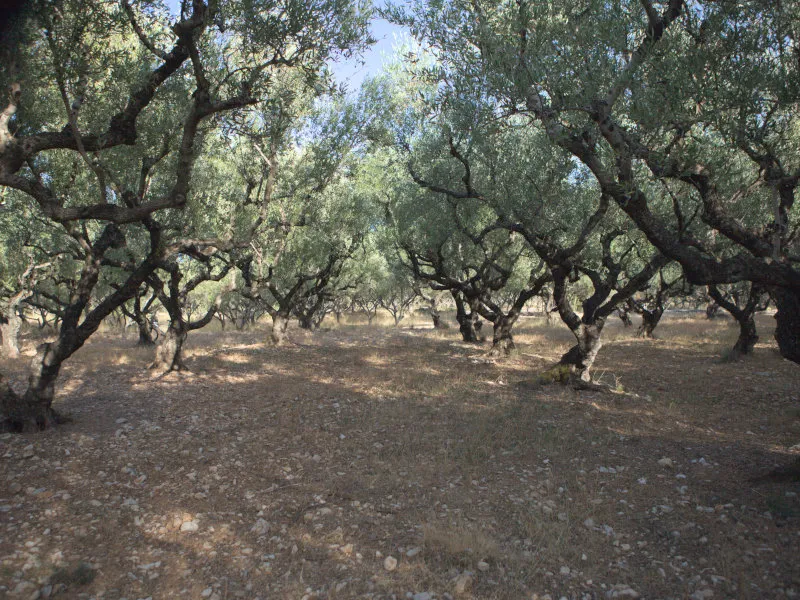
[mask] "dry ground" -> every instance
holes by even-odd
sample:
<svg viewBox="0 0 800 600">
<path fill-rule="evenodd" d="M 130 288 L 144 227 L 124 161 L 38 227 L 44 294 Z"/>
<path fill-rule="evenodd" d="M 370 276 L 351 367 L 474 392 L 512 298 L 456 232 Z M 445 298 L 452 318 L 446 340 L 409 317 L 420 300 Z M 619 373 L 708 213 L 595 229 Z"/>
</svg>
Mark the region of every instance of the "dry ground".
<svg viewBox="0 0 800 600">
<path fill-rule="evenodd" d="M 73 416 L 73 423 L 39 434 L 0 436 L 0 598 L 264 598 L 413 598 L 417 600 L 455 598 L 791 598 L 800 595 L 800 484 L 749 481 L 800 454 L 800 368 L 779 358 L 770 337 L 771 318 L 761 317 L 762 341 L 753 357 L 733 364 L 719 360 L 737 332 L 725 322 L 670 315 L 657 331 L 660 340 L 640 340 L 613 322 L 597 366 L 598 375 L 628 392 L 619 395 L 522 384 L 569 346 L 567 330 L 531 317 L 522 322 L 517 338 L 522 350 L 514 359 L 486 361 L 482 349 L 460 343 L 456 331 L 350 325 L 310 334 L 293 329 L 286 349 L 265 346 L 265 332 L 199 332 L 190 336 L 189 365 L 194 374 L 152 378 L 145 368 L 152 355 L 121 335 L 101 334 L 74 357 L 64 371 L 56 408 Z M 22 383 L 26 358 L 0 365 L 18 383 Z"/>
</svg>

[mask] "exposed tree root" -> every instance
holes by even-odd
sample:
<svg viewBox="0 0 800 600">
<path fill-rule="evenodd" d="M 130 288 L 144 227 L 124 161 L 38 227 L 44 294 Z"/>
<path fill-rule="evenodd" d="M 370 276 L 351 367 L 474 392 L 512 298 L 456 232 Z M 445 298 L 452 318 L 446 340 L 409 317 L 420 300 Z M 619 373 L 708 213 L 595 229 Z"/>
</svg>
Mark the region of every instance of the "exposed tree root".
<svg viewBox="0 0 800 600">
<path fill-rule="evenodd" d="M 0 432 L 4 433 L 8 432 L 19 433 L 40 431 L 72 421 L 69 417 L 58 413 L 49 406 L 45 406 L 41 403 L 36 403 L 28 401 L 25 396 L 18 396 L 0 377 Z"/>
<path fill-rule="evenodd" d="M 493 344 L 491 348 L 486 352 L 485 356 L 489 358 L 506 358 L 516 354 L 516 346 L 512 340 L 505 339 Z"/>
<path fill-rule="evenodd" d="M 533 388 L 556 384 L 562 385 L 566 387 L 570 387 L 577 391 L 587 391 L 608 393 L 636 397 L 640 396 L 627 393 L 614 386 L 595 380 L 591 380 L 582 379 L 578 370 L 572 365 L 558 363 L 542 372 L 539 375 L 535 380 L 522 382 L 519 385 L 524 388 Z"/>
</svg>

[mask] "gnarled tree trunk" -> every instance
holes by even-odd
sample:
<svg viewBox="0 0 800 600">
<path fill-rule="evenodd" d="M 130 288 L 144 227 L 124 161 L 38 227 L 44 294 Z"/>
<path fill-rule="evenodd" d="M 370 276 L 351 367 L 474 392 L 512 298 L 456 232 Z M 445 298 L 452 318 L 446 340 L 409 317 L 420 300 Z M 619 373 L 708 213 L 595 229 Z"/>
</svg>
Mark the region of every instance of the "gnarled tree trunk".
<svg viewBox="0 0 800 600">
<path fill-rule="evenodd" d="M 504 315 L 497 317 L 493 325 L 493 339 L 492 348 L 489 353 L 492 356 L 508 356 L 513 353 L 516 347 L 513 339 L 512 332 L 513 326 L 516 321 L 516 316 L 511 317 Z"/>
<path fill-rule="evenodd" d="M 732 357 L 736 358 L 743 355 L 752 353 L 758 338 L 754 316 L 757 311 L 766 310 L 766 303 L 761 303 L 764 296 L 764 289 L 751 283 L 747 299 L 743 306 L 739 305 L 740 294 L 733 294 L 726 296 L 715 286 L 708 286 L 708 292 L 718 305 L 732 315 L 739 325 L 740 330 L 738 338 L 732 350 Z"/>
<path fill-rule="evenodd" d="M 19 357 L 19 353 L 18 337 L 21 324 L 21 320 L 15 310 L 11 310 L 5 317 L 0 317 L 0 334 L 2 337 L 2 356 L 9 358 L 15 358 Z"/>
<path fill-rule="evenodd" d="M 637 337 L 650 338 L 654 337 L 653 333 L 663 315 L 664 309 L 663 307 L 658 307 L 652 310 L 642 309 L 641 311 L 642 322 L 636 333 Z"/>
<path fill-rule="evenodd" d="M 458 294 L 454 293 L 453 296 L 455 300 L 457 312 L 456 317 L 459 324 L 459 329 L 464 342 L 473 343 L 480 343 L 480 339 L 479 332 L 482 325 L 479 320 L 479 316 L 476 311 L 472 310 L 468 313 L 463 298 Z"/>
<path fill-rule="evenodd" d="M 459 319 L 459 329 L 464 342 L 473 343 L 477 343 L 480 341 L 475 326 L 475 321 L 472 315 L 467 315 Z"/>
<path fill-rule="evenodd" d="M 270 337 L 271 342 L 276 346 L 280 346 L 284 343 L 286 332 L 289 323 L 288 315 L 277 312 L 272 315 L 272 320 L 273 322 Z"/>
<path fill-rule="evenodd" d="M 0 411 L 4 416 L 4 420 L 0 425 L 0 430 L 8 430 L 18 432 L 44 429 L 65 421 L 51 407 L 54 397 L 55 385 L 62 363 L 72 353 L 63 351 L 66 345 L 60 339 L 54 342 L 40 345 L 32 362 L 27 391 L 22 395 L 18 395 L 0 378 Z"/>
<path fill-rule="evenodd" d="M 753 313 L 740 319 L 736 318 L 740 329 L 739 335 L 733 349 L 733 353 L 736 355 L 751 354 L 755 346 L 759 339 Z"/>
<path fill-rule="evenodd" d="M 775 338 L 778 344 L 780 353 L 783 357 L 796 363 L 800 363 L 800 293 L 784 288 L 774 288 L 769 291 L 777 308 L 775 316 L 776 324 Z"/>
<path fill-rule="evenodd" d="M 138 333 L 138 338 L 137 345 L 144 346 L 152 346 L 156 344 L 153 334 L 153 325 L 141 314 L 141 318 L 137 318 L 136 322 Z"/>
<path fill-rule="evenodd" d="M 561 357 L 558 364 L 569 367 L 581 381 L 587 382 L 591 381 L 590 370 L 602 346 L 601 334 L 606 319 L 598 319 L 592 324 L 581 323 L 578 328 L 572 331 L 578 342 Z"/>
<path fill-rule="evenodd" d="M 188 331 L 184 324 L 182 321 L 172 321 L 166 332 L 161 338 L 156 346 L 154 363 L 151 364 L 150 368 L 157 371 L 165 373 L 176 371 L 186 370 L 186 366 L 183 360 L 183 346 L 188 336 Z"/>
</svg>

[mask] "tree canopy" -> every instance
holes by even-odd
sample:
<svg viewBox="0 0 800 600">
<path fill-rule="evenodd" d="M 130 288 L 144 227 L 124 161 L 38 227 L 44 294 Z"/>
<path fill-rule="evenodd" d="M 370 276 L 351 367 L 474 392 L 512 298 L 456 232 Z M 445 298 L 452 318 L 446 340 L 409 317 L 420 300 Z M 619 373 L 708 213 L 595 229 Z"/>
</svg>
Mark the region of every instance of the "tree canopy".
<svg viewBox="0 0 800 600">
<path fill-rule="evenodd" d="M 14 355 L 21 321 L 34 309 L 54 316 L 58 334 L 39 348 L 25 393 L 2 387 L 2 415 L 11 428 L 45 427 L 59 420 L 51 405 L 60 367 L 112 314 L 135 320 L 145 342 L 160 309 L 170 322 L 159 342 L 156 364 L 177 369 L 186 333 L 209 323 L 219 309 L 272 315 L 272 342 L 280 344 L 290 318 L 314 328 L 328 313 L 359 306 L 371 316 L 382 306 L 399 322 L 416 302 L 427 302 L 436 326 L 443 292 L 451 297 L 464 341 L 479 342 L 481 320 L 493 323 L 493 349 L 513 350 L 512 327 L 531 298 L 547 297 L 576 340 L 559 364 L 587 384 L 607 317 L 637 311 L 645 320 L 640 333 L 650 335 L 669 299 L 699 286 L 741 322 L 744 354 L 756 343 L 751 314 L 769 299 L 777 308 L 776 338 L 783 357 L 800 363 L 800 218 L 794 197 L 800 181 L 800 4 L 794 1 L 598 0 L 551 2 L 430 1 L 383 6 L 380 15 L 408 28 L 416 43 L 399 51 L 395 61 L 350 94 L 332 84 L 331 60 L 356 57 L 369 46 L 373 6 L 355 0 L 277 1 L 182 0 L 177 15 L 157 0 L 34 0 L 17 17 L 0 47 L 0 85 L 10 90 L 0 121 L 0 322 L 5 354 Z"/>
</svg>

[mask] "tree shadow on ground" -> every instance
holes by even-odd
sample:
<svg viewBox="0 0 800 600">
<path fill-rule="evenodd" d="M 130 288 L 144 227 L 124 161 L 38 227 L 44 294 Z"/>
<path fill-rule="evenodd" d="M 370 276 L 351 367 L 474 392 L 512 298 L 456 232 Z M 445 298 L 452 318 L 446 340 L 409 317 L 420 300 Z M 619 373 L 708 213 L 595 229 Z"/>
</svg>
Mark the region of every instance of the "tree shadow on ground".
<svg viewBox="0 0 800 600">
<path fill-rule="evenodd" d="M 20 482 L 22 488 L 8 500 L 2 550 L 13 570 L 31 578 L 35 571 L 22 571 L 32 541 L 45 571 L 54 552 L 98 566 L 98 575 L 85 592 L 132 597 L 197 596 L 210 585 L 222 597 L 300 597 L 310 588 L 325 597 L 351 597 L 418 592 L 453 593 L 453 576 L 471 570 L 476 597 L 516 598 L 533 593 L 606 593 L 599 585 L 630 584 L 645 596 L 686 596 L 708 585 L 722 595 L 765 596 L 791 585 L 798 541 L 797 484 L 752 484 L 749 479 L 788 459 L 785 441 L 797 434 L 785 394 L 797 384 L 796 374 L 765 350 L 762 359 L 731 366 L 714 363 L 732 381 L 710 385 L 700 353 L 658 342 L 614 341 L 600 354 L 638 396 L 617 396 L 549 386 L 521 393 L 515 383 L 529 377 L 530 363 L 524 352 L 554 352 L 548 348 L 522 348 L 522 357 L 498 362 L 479 360 L 483 349 L 458 344 L 457 333 L 343 330 L 293 338 L 302 346 L 263 347 L 261 331 L 223 339 L 194 335 L 187 362 L 194 372 L 153 379 L 144 369 L 145 355 L 118 360 L 125 347 L 112 340 L 69 366 L 72 382 L 59 399 L 61 409 L 74 414 L 75 422 L 48 433 L 3 438 L 2 480 Z M 175 525 L 187 518 L 199 521 L 197 533 L 181 533 Z M 400 559 L 398 569 L 387 572 L 376 552 Z M 747 402 L 751 384 L 763 393 L 760 400 Z M 757 375 L 766 363 L 774 378 Z M 268 523 L 266 534 L 257 529 L 259 518 Z M 573 576 L 555 576 L 565 564 Z"/>
</svg>

